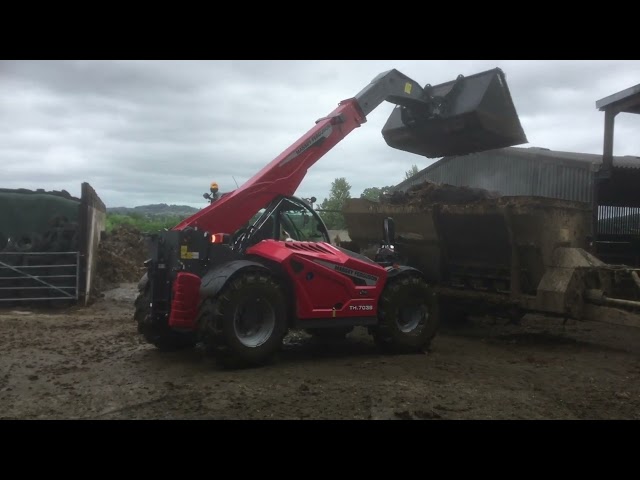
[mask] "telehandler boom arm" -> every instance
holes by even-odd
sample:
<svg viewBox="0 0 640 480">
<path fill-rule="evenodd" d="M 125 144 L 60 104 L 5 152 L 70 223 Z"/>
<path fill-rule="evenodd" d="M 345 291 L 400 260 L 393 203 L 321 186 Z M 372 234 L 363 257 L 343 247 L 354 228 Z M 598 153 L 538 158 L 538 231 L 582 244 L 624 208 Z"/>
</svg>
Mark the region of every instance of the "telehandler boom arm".
<svg viewBox="0 0 640 480">
<path fill-rule="evenodd" d="M 433 87 L 428 84 L 424 89 L 415 81 L 394 69 L 378 75 L 354 97 L 340 102 L 337 108 L 327 116 L 316 121 L 316 125 L 240 187 L 177 225 L 172 230 L 182 230 L 190 226 L 212 233 L 232 233 L 242 226 L 259 210 L 279 196 L 292 196 L 304 178 L 309 168 L 352 131 L 367 121 L 365 117 L 386 100 L 397 105 L 383 130 L 386 142 L 392 147 L 430 157 L 441 156 L 450 152 L 457 154 L 467 153 L 527 142 L 510 98 L 502 70 L 496 69 L 465 78 L 460 76 L 454 81 Z"/>
</svg>

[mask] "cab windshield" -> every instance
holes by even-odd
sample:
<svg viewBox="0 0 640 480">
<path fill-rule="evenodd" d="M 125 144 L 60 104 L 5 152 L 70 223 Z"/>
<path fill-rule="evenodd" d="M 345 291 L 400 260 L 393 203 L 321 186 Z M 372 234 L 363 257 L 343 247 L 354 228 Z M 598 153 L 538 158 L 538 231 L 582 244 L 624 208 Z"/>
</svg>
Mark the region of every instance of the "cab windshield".
<svg viewBox="0 0 640 480">
<path fill-rule="evenodd" d="M 288 198 L 279 200 L 275 208 L 262 209 L 248 222 L 248 226 L 252 226 L 258 230 L 253 232 L 251 244 L 267 239 L 319 242 L 330 242 L 329 237 L 324 224 L 318 214 L 303 202 Z"/>
</svg>

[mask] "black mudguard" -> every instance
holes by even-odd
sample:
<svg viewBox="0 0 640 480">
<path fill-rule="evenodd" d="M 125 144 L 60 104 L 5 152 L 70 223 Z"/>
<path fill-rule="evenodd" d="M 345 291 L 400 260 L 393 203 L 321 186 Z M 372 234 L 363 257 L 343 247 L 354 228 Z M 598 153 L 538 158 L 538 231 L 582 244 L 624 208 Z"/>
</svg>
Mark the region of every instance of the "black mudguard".
<svg viewBox="0 0 640 480">
<path fill-rule="evenodd" d="M 261 270 L 269 273 L 270 271 L 263 265 L 257 262 L 248 260 L 234 260 L 218 266 L 206 273 L 202 279 L 200 291 L 200 301 L 213 297 L 218 294 L 233 276 L 239 272 L 249 269 Z"/>
<path fill-rule="evenodd" d="M 388 274 L 387 275 L 388 280 L 411 274 L 416 275 L 422 278 L 429 283 L 425 275 L 419 270 L 415 268 L 408 266 L 403 265 L 396 267 L 388 267 L 387 270 Z"/>
</svg>

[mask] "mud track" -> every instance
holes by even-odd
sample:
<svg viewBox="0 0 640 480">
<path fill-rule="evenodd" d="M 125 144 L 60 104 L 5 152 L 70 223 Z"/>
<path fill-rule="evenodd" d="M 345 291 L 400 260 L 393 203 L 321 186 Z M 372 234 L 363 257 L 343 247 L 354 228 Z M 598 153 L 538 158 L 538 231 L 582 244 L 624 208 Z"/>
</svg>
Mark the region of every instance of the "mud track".
<svg viewBox="0 0 640 480">
<path fill-rule="evenodd" d="M 378 353 L 365 331 L 355 330 L 344 342 L 322 343 L 296 332 L 288 337 L 285 349 L 275 363 L 264 368 L 235 371 L 221 370 L 214 361 L 195 350 L 163 354 L 141 341 L 131 318 L 134 284 L 122 284 L 90 307 L 42 312 L 16 309 L 0 311 L 0 418 L 37 419 L 524 419 L 640 419 L 640 331 L 587 323 L 562 325 L 556 320 L 529 318 L 520 326 L 506 326 L 494 319 L 476 320 L 463 327 L 443 329 L 434 342 L 432 352 L 422 355 L 385 356 Z"/>
</svg>

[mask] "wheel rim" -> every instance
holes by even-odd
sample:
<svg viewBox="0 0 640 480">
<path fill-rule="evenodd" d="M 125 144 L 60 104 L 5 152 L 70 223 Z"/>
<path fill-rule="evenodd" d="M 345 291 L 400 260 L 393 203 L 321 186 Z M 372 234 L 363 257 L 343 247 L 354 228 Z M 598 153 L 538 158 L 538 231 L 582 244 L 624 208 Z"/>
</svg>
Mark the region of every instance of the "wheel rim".
<svg viewBox="0 0 640 480">
<path fill-rule="evenodd" d="M 275 327 L 275 311 L 271 303 L 263 298 L 258 297 L 246 301 L 236 309 L 234 317 L 234 329 L 236 337 L 244 346 L 252 348 L 258 347 L 266 342 L 271 336 Z"/>
<path fill-rule="evenodd" d="M 401 332 L 406 333 L 413 333 L 420 330 L 427 322 L 429 315 L 428 308 L 423 304 L 420 305 L 406 306 L 400 308 L 399 314 L 396 323 Z"/>
</svg>

